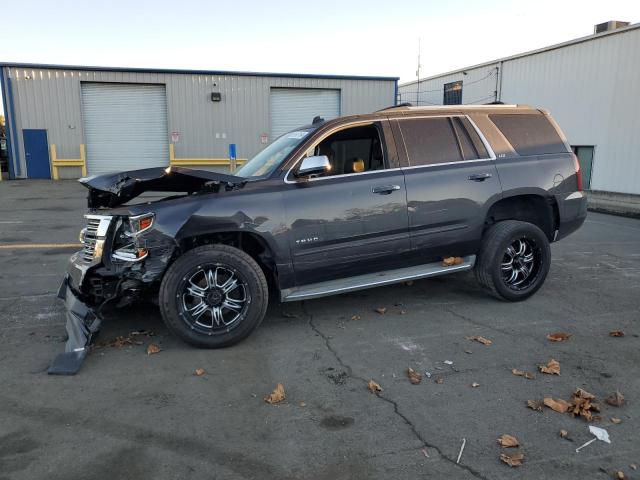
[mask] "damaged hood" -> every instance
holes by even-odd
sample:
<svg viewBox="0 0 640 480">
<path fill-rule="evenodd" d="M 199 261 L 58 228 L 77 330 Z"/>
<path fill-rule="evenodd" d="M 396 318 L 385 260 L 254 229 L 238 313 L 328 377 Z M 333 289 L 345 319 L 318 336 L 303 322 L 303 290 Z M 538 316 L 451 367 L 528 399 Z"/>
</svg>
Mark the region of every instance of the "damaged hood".
<svg viewBox="0 0 640 480">
<path fill-rule="evenodd" d="M 246 179 L 232 175 L 180 167 L 156 167 L 80 178 L 79 182 L 89 189 L 88 202 L 88 208 L 98 208 L 102 207 L 111 208 L 116 207 L 125 203 L 145 192 L 182 192 L 191 193 L 203 190 L 213 191 L 217 192 L 221 187 L 227 189 L 241 188 L 246 183 Z"/>
</svg>

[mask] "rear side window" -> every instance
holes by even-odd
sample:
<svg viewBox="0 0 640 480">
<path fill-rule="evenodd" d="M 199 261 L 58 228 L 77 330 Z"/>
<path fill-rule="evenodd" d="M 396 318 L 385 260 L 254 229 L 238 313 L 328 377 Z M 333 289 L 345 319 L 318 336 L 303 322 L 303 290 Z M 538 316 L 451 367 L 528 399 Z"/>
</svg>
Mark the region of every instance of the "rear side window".
<svg viewBox="0 0 640 480">
<path fill-rule="evenodd" d="M 460 144 L 461 153 L 464 160 L 484 159 L 490 157 L 475 128 L 471 124 L 467 117 L 453 117 L 452 120 L 454 128 Z"/>
<path fill-rule="evenodd" d="M 449 118 L 440 118 L 400 119 L 399 123 L 409 159 L 409 164 L 413 166 L 426 165 L 458 161 L 462 160 L 461 154 L 454 129 Z"/>
<path fill-rule="evenodd" d="M 503 134 L 519 155 L 535 155 L 559 153 L 566 153 L 567 149 L 555 128 L 543 114 L 494 114 L 489 116 L 492 122 L 501 130 Z"/>
</svg>

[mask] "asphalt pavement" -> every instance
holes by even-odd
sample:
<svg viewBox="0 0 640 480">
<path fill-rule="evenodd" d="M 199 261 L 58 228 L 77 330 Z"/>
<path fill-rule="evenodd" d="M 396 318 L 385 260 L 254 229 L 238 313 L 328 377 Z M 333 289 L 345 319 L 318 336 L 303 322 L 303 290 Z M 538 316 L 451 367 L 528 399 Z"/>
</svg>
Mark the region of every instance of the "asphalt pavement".
<svg viewBox="0 0 640 480">
<path fill-rule="evenodd" d="M 607 479 L 620 469 L 631 480 L 640 477 L 640 220 L 591 213 L 581 230 L 552 246 L 552 269 L 544 287 L 532 298 L 522 303 L 503 303 L 482 292 L 469 272 L 322 299 L 281 305 L 273 301 L 264 324 L 245 341 L 231 348 L 212 351 L 193 348 L 168 335 L 157 308 L 147 304 L 119 310 L 108 318 L 94 348 L 78 375 L 71 377 L 48 376 L 45 369 L 64 345 L 64 308 L 54 296 L 80 229 L 86 202 L 84 188 L 73 181 L 0 181 L 0 480 L 71 479 L 522 479 Z M 601 407 L 600 420 L 591 422 L 546 408 L 541 412 L 527 408 L 527 400 L 568 399 L 578 387 L 595 395 Z M 590 439 L 589 424 L 607 429 L 612 443 L 597 441 L 576 454 L 575 449 Z M 267 404 L 262 398 L 282 382 L 287 398 L 277 405 Z M 513 468 L 500 461 L 500 454 L 524 453 L 523 465 Z M 560 363 L 560 375 L 542 374 L 537 367 L 553 358 Z M 502 448 L 496 440 L 504 433 L 517 437 L 520 448 Z M 618 389 L 627 401 L 621 408 L 609 405 L 603 400 Z M 409 366 L 424 376 L 420 384 L 412 385 L 405 374 Z M 554 331 L 572 334 L 565 342 L 551 342 L 545 337 Z M 513 368 L 536 374 L 532 380 L 512 374 Z M 373 379 L 383 389 L 375 395 L 366 386 Z M 162 348 L 158 354 L 146 355 L 151 342 Z M 470 339 L 476 335 L 492 340 L 489 346 Z M 625 332 L 623 337 L 609 336 L 614 329 Z M 154 335 L 130 335 L 143 330 Z"/>
</svg>

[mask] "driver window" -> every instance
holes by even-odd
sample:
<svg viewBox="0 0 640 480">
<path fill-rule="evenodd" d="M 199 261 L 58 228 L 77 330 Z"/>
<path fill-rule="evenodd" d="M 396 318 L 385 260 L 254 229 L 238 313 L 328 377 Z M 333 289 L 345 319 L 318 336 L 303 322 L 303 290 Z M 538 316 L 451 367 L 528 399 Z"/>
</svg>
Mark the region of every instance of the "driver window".
<svg viewBox="0 0 640 480">
<path fill-rule="evenodd" d="M 364 172 L 384 169 L 384 155 L 380 135 L 377 128 L 373 125 L 368 125 L 350 128 L 332 134 L 315 147 L 314 155 L 327 155 L 332 168 L 325 176 L 331 176 Z"/>
</svg>

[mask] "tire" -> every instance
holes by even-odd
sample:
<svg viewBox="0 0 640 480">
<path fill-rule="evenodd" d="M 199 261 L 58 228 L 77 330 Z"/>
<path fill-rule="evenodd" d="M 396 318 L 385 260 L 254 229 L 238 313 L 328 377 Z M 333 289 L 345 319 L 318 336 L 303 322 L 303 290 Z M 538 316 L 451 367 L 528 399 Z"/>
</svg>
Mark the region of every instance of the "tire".
<svg viewBox="0 0 640 480">
<path fill-rule="evenodd" d="M 202 348 L 221 348 L 233 345 L 244 339 L 263 321 L 268 305 L 268 288 L 265 276 L 259 265 L 246 253 L 233 247 L 221 244 L 198 247 L 182 255 L 170 266 L 161 283 L 159 295 L 160 307 L 163 319 L 169 331 L 187 343 Z"/>
<path fill-rule="evenodd" d="M 548 239 L 542 230 L 535 225 L 526 222 L 511 220 L 495 223 L 485 232 L 475 268 L 476 279 L 489 293 L 500 299 L 510 301 L 522 301 L 534 294 L 544 283 L 550 267 L 551 252 Z"/>
</svg>

